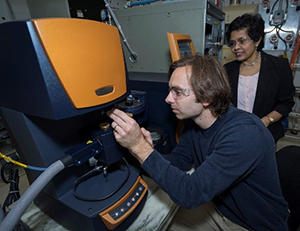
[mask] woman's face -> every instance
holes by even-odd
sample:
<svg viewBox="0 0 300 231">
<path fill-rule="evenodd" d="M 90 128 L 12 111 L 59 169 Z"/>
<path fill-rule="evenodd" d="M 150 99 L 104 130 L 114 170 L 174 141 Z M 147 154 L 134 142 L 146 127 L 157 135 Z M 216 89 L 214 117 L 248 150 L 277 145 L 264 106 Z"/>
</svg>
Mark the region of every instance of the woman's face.
<svg viewBox="0 0 300 231">
<path fill-rule="evenodd" d="M 259 41 L 255 43 L 249 36 L 247 30 L 247 28 L 246 28 L 239 30 L 235 30 L 231 32 L 230 40 L 229 45 L 231 49 L 237 60 L 241 61 L 245 61 L 254 59 L 257 57 L 256 52 L 256 45 L 258 45 L 260 41 L 259 39 Z"/>
</svg>

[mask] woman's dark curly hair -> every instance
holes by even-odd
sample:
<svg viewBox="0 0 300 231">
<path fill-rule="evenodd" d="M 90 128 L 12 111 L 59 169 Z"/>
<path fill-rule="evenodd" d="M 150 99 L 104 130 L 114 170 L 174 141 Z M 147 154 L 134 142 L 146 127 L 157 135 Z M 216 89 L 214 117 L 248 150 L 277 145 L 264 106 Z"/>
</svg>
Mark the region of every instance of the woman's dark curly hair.
<svg viewBox="0 0 300 231">
<path fill-rule="evenodd" d="M 265 22 L 262 18 L 260 14 L 250 14 L 246 13 L 241 16 L 238 17 L 232 21 L 227 30 L 225 34 L 225 37 L 228 43 L 230 41 L 231 33 L 232 31 L 245 29 L 246 27 L 249 37 L 255 42 L 259 41 L 260 37 L 262 39 L 257 48 L 258 52 L 262 50 L 264 46 L 264 42 L 265 32 L 264 33 L 265 26 Z"/>
<path fill-rule="evenodd" d="M 180 67 L 191 66 L 192 73 L 189 80 L 196 97 L 197 102 L 201 102 L 202 103 L 206 102 L 210 103 L 208 107 L 212 113 L 216 117 L 221 115 L 227 111 L 230 104 L 231 95 L 231 91 L 226 72 L 223 67 L 215 57 L 208 55 L 203 55 L 198 52 L 195 56 L 191 56 L 185 57 L 177 61 L 173 62 L 169 69 L 169 78 L 176 68 Z"/>
</svg>

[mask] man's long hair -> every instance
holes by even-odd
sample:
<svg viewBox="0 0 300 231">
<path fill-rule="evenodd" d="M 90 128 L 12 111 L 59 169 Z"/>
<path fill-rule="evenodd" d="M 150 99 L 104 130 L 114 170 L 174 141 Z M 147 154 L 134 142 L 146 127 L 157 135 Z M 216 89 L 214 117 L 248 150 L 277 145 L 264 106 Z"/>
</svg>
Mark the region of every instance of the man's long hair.
<svg viewBox="0 0 300 231">
<path fill-rule="evenodd" d="M 185 57 L 179 60 L 172 63 L 169 69 L 169 78 L 176 68 L 180 67 L 191 66 L 192 72 L 189 78 L 190 83 L 195 94 L 197 102 L 205 103 L 204 102 L 209 103 L 208 107 L 214 116 L 219 116 L 226 112 L 230 104 L 231 94 L 230 87 L 225 69 L 223 67 L 215 57 L 208 55 L 203 55 L 198 53 L 194 56 Z"/>
</svg>

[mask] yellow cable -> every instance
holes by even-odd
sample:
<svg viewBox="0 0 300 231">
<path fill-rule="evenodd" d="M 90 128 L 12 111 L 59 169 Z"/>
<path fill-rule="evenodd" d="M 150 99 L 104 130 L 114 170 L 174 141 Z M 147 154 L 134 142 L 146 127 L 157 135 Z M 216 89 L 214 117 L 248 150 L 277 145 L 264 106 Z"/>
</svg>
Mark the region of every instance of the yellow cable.
<svg viewBox="0 0 300 231">
<path fill-rule="evenodd" d="M 8 157 L 0 152 L 0 156 L 4 159 L 10 162 L 20 166 L 24 168 L 27 168 L 27 165 L 24 164 L 14 160 L 9 157 Z"/>
</svg>

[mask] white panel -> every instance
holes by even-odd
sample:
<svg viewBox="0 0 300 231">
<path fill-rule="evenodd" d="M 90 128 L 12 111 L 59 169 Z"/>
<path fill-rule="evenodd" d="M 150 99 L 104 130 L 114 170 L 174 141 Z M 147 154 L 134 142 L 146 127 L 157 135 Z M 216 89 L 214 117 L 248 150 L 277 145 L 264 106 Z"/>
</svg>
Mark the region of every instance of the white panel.
<svg viewBox="0 0 300 231">
<path fill-rule="evenodd" d="M 8 7 L 5 0 L 0 0 L 0 23 L 7 22 L 12 20 L 12 17 Z"/>
<path fill-rule="evenodd" d="M 28 7 L 26 0 L 10 0 L 12 6 L 15 13 L 15 14 L 18 13 L 30 15 Z M 16 17 L 17 19 L 19 18 L 17 17 Z"/>
<path fill-rule="evenodd" d="M 31 18 L 29 11 L 28 13 L 16 12 L 15 13 L 16 20 L 27 20 Z"/>
<path fill-rule="evenodd" d="M 253 4 L 249 5 L 236 5 L 225 7 L 223 7 L 223 11 L 224 11 L 226 15 L 225 18 L 225 24 L 229 24 L 230 23 L 236 18 L 246 13 L 254 13 L 252 14 L 258 13 L 258 5 L 256 4 Z"/>
<path fill-rule="evenodd" d="M 70 14 L 69 5 L 67 0 L 27 0 L 28 7 L 32 18 L 37 18 L 58 17 L 63 17 L 70 18 Z"/>
</svg>

